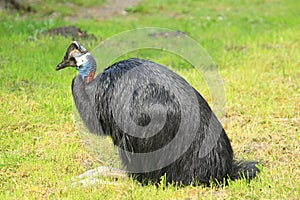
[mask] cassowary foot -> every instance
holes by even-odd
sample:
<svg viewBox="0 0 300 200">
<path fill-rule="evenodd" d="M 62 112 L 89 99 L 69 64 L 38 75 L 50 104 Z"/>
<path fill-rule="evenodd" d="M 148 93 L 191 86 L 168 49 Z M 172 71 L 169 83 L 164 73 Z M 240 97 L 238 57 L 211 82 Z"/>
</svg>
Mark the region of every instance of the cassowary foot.
<svg viewBox="0 0 300 200">
<path fill-rule="evenodd" d="M 108 180 L 105 180 L 101 179 L 101 177 L 114 179 L 116 180 L 121 179 L 125 179 L 127 176 L 127 172 L 123 170 L 116 169 L 104 166 L 100 166 L 100 167 L 90 170 L 87 171 L 73 179 L 73 181 L 72 185 L 74 186 L 78 185 L 87 186 L 93 186 L 96 184 L 116 185 L 117 185 L 117 182 L 113 182 Z"/>
</svg>

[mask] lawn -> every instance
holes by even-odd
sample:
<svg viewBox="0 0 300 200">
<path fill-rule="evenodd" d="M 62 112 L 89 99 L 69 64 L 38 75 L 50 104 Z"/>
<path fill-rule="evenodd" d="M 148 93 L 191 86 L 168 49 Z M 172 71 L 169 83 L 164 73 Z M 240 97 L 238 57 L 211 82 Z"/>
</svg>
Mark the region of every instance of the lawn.
<svg viewBox="0 0 300 200">
<path fill-rule="evenodd" d="M 80 6 L 86 1 L 78 0 L 71 4 L 67 4 L 63 1 L 32 1 L 34 12 L 1 10 L 0 17 L 0 139 L 0 199 L 203 199 L 300 199 L 300 193 L 300 51 L 300 4 L 293 0 L 280 1 L 276 0 L 231 1 L 217 0 L 213 1 L 177 0 L 143 0 L 136 5 L 125 7 L 122 15 L 113 14 L 108 18 L 82 15 Z M 108 180 L 107 184 L 99 184 L 92 187 L 71 186 L 72 178 L 86 171 L 102 164 L 92 151 L 82 143 L 83 131 L 74 124 L 74 110 L 71 92 L 71 82 L 77 71 L 71 69 L 55 72 L 55 67 L 61 60 L 72 38 L 68 37 L 43 35 L 42 32 L 52 28 L 70 25 L 78 27 L 96 36 L 99 40 L 79 39 L 86 48 L 92 50 L 102 41 L 124 31 L 147 27 L 158 27 L 181 31 L 199 43 L 213 59 L 224 82 L 226 101 L 226 119 L 222 122 L 229 137 L 237 159 L 258 160 L 262 165 L 262 171 L 257 178 L 248 184 L 243 180 L 232 182 L 227 186 L 194 187 L 190 186 L 182 188 L 171 186 L 167 187 L 143 186 L 130 179 L 114 181 Z M 169 67 L 182 76 L 205 97 L 211 105 L 212 96 L 205 82 L 192 65 L 178 55 L 159 49 L 140 49 L 115 58 L 110 62 L 131 57 L 137 57 L 152 60 Z M 89 1 L 86 9 L 105 4 L 101 1 Z M 106 157 L 107 163 L 116 162 Z"/>
</svg>

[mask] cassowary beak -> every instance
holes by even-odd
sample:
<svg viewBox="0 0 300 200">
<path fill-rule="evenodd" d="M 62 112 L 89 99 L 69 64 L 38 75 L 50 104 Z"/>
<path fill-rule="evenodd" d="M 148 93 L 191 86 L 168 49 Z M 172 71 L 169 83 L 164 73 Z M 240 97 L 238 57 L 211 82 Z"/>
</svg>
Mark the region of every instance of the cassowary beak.
<svg viewBox="0 0 300 200">
<path fill-rule="evenodd" d="M 56 67 L 56 70 L 60 70 L 67 67 L 74 67 L 75 66 L 74 63 L 73 63 L 68 60 L 63 60 L 63 61 L 59 63 Z"/>
</svg>

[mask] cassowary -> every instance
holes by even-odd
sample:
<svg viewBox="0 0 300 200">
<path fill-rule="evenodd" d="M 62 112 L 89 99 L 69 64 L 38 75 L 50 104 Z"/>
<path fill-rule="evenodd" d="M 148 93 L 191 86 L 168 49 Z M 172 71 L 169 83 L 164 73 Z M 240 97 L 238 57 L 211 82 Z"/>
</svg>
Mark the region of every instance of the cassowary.
<svg viewBox="0 0 300 200">
<path fill-rule="evenodd" d="M 57 65 L 56 71 L 70 66 L 78 69 L 78 74 L 72 81 L 72 95 L 79 114 L 88 130 L 92 133 L 111 136 L 114 144 L 119 147 L 119 155 L 126 170 L 129 175 L 143 184 L 158 183 L 163 175 L 167 183 L 173 183 L 187 185 L 197 183 L 208 184 L 212 181 L 225 182 L 230 179 L 234 180 L 245 176 L 247 180 L 254 178 L 259 171 L 254 161 L 240 162 L 233 160 L 233 151 L 229 140 L 222 126 L 203 97 L 180 76 L 163 66 L 150 61 L 134 58 L 118 62 L 107 68 L 95 78 L 96 62 L 92 55 L 75 40 L 68 48 L 63 60 Z"/>
</svg>

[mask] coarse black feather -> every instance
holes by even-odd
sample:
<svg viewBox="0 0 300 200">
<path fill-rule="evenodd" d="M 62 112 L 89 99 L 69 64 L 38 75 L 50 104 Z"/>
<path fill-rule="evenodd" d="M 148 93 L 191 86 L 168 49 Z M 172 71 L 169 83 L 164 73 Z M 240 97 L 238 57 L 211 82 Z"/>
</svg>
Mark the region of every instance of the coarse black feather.
<svg viewBox="0 0 300 200">
<path fill-rule="evenodd" d="M 160 104 L 167 110 L 166 119 L 164 126 L 156 135 L 149 137 L 135 137 L 125 132 L 119 127 L 114 118 L 112 109 L 123 110 L 123 100 L 115 97 L 115 89 L 119 87 L 118 82 L 129 70 L 134 70 L 139 74 L 149 74 L 153 75 L 158 79 L 165 79 L 166 75 L 169 79 L 164 83 L 176 89 L 180 87 L 192 88 L 196 95 L 198 104 L 192 105 L 183 105 L 187 107 L 198 107 L 200 117 L 198 122 L 199 127 L 193 141 L 184 153 L 176 160 L 172 163 L 159 169 L 148 172 L 129 172 L 132 177 L 141 182 L 146 184 L 150 182 L 155 183 L 159 181 L 162 175 L 166 175 L 166 181 L 169 183 L 177 183 L 187 185 L 193 182 L 203 183 L 207 184 L 211 181 L 222 181 L 229 177 L 233 180 L 239 178 L 244 174 L 250 179 L 254 178 L 259 171 L 254 162 L 236 162 L 233 158 L 233 151 L 229 140 L 222 126 L 203 97 L 195 90 L 180 76 L 163 66 L 150 61 L 134 58 L 118 62 L 107 68 L 87 85 L 79 75 L 73 79 L 72 90 L 74 101 L 80 115 L 86 126 L 92 133 L 108 135 L 112 137 L 114 144 L 126 151 L 120 151 L 120 157 L 124 166 L 130 168 L 132 158 L 130 152 L 137 153 L 143 153 L 152 152 L 164 147 L 172 141 L 178 131 L 180 122 L 182 120 L 180 102 L 164 85 L 152 83 L 147 80 L 142 80 L 150 83 L 136 89 L 130 98 L 130 111 L 128 118 L 131 118 L 138 125 L 143 127 L 148 125 L 152 119 L 145 111 L 155 104 Z M 216 143 L 206 144 L 204 145 L 213 147 L 204 157 L 200 151 L 202 143 L 207 141 L 203 139 L 209 134 L 213 136 L 221 129 L 221 133 Z M 126 79 L 120 82 L 129 88 L 134 86 L 134 80 Z M 139 160 L 140 166 L 145 166 L 149 164 L 147 160 Z M 157 161 L 163 163 L 166 155 L 162 155 Z M 111 106 L 116 104 L 116 108 Z M 125 124 L 127 119 L 123 119 Z"/>
</svg>

